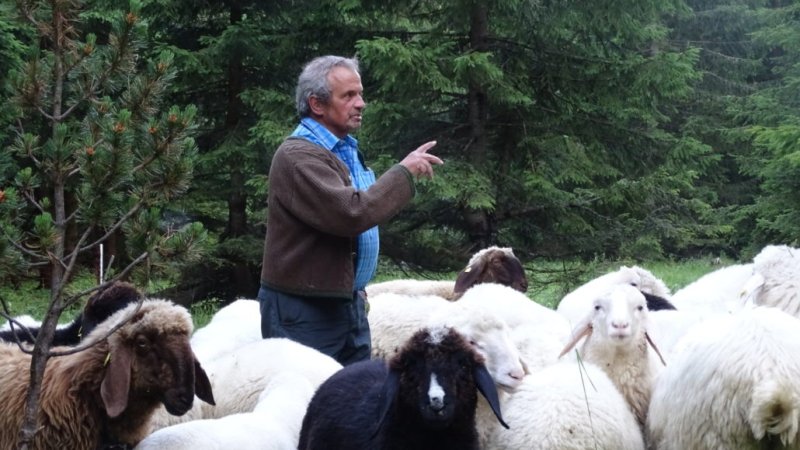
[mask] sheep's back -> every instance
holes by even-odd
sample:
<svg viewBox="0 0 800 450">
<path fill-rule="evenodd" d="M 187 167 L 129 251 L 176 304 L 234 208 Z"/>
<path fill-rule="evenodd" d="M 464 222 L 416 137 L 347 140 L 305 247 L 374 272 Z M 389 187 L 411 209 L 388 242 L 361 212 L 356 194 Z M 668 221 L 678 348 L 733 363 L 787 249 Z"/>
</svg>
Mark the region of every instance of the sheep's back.
<svg viewBox="0 0 800 450">
<path fill-rule="evenodd" d="M 792 444 L 784 448 L 800 449 L 797 418 L 800 413 L 800 389 L 795 381 L 800 368 L 800 321 L 774 308 L 745 309 L 734 315 L 720 317 L 692 329 L 679 343 L 679 351 L 660 375 L 655 385 L 650 405 L 647 426 L 649 437 L 655 447 L 664 450 L 734 448 L 759 448 L 761 440 L 753 434 L 757 430 L 766 431 L 765 423 L 775 424 L 779 434 Z"/>
<path fill-rule="evenodd" d="M 552 365 L 525 377 L 521 386 L 507 399 L 502 408 L 504 417 L 511 427 L 507 430 L 500 427 L 495 427 L 486 448 L 509 450 L 583 450 L 587 449 L 640 450 L 644 448 L 643 438 L 639 427 L 625 400 L 605 373 L 593 364 L 585 363 L 581 365 L 566 362 Z"/>
<path fill-rule="evenodd" d="M 455 281 L 449 280 L 428 280 L 406 279 L 397 279 L 381 282 L 368 284 L 365 289 L 369 300 L 381 294 L 390 293 L 412 296 L 429 295 L 433 295 L 440 296 L 449 300 L 453 299 L 454 293 Z"/>
<path fill-rule="evenodd" d="M 32 449 L 37 450 L 45 450 L 53 448 L 75 448 L 76 443 L 83 443 L 85 448 L 91 448 L 98 438 L 99 432 L 99 419 L 96 414 L 98 398 L 93 398 L 87 394 L 88 389 L 77 389 L 80 385 L 99 386 L 101 377 L 93 369 L 91 354 L 100 350 L 92 348 L 81 353 L 50 359 L 45 370 L 39 402 L 39 416 L 38 423 L 42 428 L 37 432 Z M 0 402 L 3 412 L 0 416 L 0 448 L 14 448 L 21 428 L 30 374 L 31 356 L 21 352 L 16 345 L 1 343 L 0 348 Z"/>
<path fill-rule="evenodd" d="M 298 448 L 300 450 L 328 448 L 335 442 L 337 450 L 359 450 L 369 448 L 382 448 L 382 443 L 372 441 L 369 430 L 373 429 L 377 411 L 377 403 L 372 403 L 379 398 L 379 390 L 388 373 L 388 369 L 384 361 L 370 360 L 349 365 L 333 375 L 317 389 L 308 406 L 302 424 Z"/>
<path fill-rule="evenodd" d="M 286 338 L 267 338 L 250 343 L 204 363 L 203 367 L 209 378 L 217 405 L 210 405 L 200 401 L 196 397 L 192 408 L 188 413 L 178 417 L 168 414 L 163 407 L 159 407 L 152 419 L 150 425 L 152 431 L 192 420 L 220 418 L 231 414 L 249 412 L 253 410 L 258 402 L 259 396 L 272 379 L 288 372 L 296 374 L 298 378 L 303 378 L 315 388 L 325 381 L 329 376 L 341 369 L 342 365 L 329 356 L 309 347 Z"/>
<path fill-rule="evenodd" d="M 370 307 L 368 315 L 371 333 L 372 357 L 386 359 L 392 357 L 399 349 L 413 334 L 424 326 L 430 316 L 436 313 L 439 308 L 448 307 L 451 303 L 439 296 L 408 296 L 391 293 L 385 293 L 369 299 Z"/>
</svg>

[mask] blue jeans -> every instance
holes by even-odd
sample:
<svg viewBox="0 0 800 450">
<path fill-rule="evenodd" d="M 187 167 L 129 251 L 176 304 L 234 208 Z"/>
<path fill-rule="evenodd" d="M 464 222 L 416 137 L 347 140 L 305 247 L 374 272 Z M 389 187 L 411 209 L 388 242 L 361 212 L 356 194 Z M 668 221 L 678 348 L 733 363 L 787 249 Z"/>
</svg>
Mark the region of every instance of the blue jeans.
<svg viewBox="0 0 800 450">
<path fill-rule="evenodd" d="M 285 337 L 318 350 L 332 357 L 344 365 L 349 364 L 370 358 L 371 346 L 371 337 L 366 315 L 366 300 L 364 292 L 356 292 L 351 301 L 333 298 L 303 297 L 283 293 L 262 285 L 258 293 L 261 315 L 261 332 L 263 338 L 278 337 Z"/>
</svg>

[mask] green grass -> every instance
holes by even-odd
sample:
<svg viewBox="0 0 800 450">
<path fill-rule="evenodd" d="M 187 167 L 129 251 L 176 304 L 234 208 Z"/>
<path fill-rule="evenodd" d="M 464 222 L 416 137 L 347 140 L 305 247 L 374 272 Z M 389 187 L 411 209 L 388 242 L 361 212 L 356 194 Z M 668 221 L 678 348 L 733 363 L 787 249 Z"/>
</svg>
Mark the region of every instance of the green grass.
<svg viewBox="0 0 800 450">
<path fill-rule="evenodd" d="M 43 319 L 49 305 L 51 293 L 49 289 L 40 289 L 37 281 L 22 281 L 19 286 L 0 286 L 0 297 L 6 304 L 12 316 L 28 315 L 40 321 Z M 196 302 L 189 307 L 195 329 L 199 328 L 208 323 L 213 315 L 221 306 L 222 300 L 215 298 L 211 298 Z M 97 285 L 94 275 L 88 272 L 80 272 L 65 289 L 66 296 L 71 296 L 87 290 Z M 82 310 L 88 296 L 84 296 L 64 310 L 58 322 L 64 324 L 69 322 Z M 144 293 L 160 291 L 166 287 L 156 282 L 145 288 L 139 287 Z M 6 321 L 0 317 L 0 325 Z"/>
<path fill-rule="evenodd" d="M 551 308 L 555 308 L 562 297 L 582 284 L 598 276 L 616 270 L 623 265 L 631 266 L 636 264 L 650 271 L 665 282 L 673 293 L 705 274 L 736 262 L 724 259 L 719 265 L 713 265 L 710 258 L 684 261 L 656 261 L 641 263 L 626 261 L 609 262 L 605 261 L 584 262 L 564 261 L 535 261 L 526 265 L 529 282 L 528 296 L 535 301 Z M 8 305 L 10 311 L 13 316 L 27 314 L 39 320 L 43 318 L 50 300 L 50 290 L 37 288 L 37 282 L 30 281 L 21 283 L 20 287 L 0 286 L 0 296 Z M 449 272 L 425 273 L 402 271 L 395 266 L 382 261 L 374 282 L 402 278 L 455 279 L 458 272 Z M 222 299 L 211 298 L 196 302 L 189 308 L 196 329 L 206 325 L 213 315 L 222 306 Z M 81 273 L 67 288 L 67 294 L 71 295 L 88 289 L 95 285 L 95 281 L 90 273 Z M 82 308 L 85 303 L 85 297 L 66 310 L 62 315 L 60 322 L 65 323 L 71 320 Z M 145 292 L 152 292 L 160 290 L 165 286 L 154 285 L 141 289 Z"/>
<path fill-rule="evenodd" d="M 664 281 L 671 292 L 675 292 L 705 274 L 736 262 L 724 259 L 717 265 L 711 264 L 711 258 L 681 261 L 667 260 L 639 263 L 632 261 L 593 261 L 589 262 L 573 261 L 534 261 L 526 264 L 526 271 L 529 282 L 528 296 L 536 302 L 554 309 L 563 296 L 588 281 L 606 273 L 617 270 L 621 265 L 630 266 L 637 265 L 650 271 L 657 277 Z M 376 282 L 402 278 L 435 279 L 455 279 L 458 273 L 422 273 L 399 270 L 396 266 L 382 261 L 374 280 Z"/>
</svg>

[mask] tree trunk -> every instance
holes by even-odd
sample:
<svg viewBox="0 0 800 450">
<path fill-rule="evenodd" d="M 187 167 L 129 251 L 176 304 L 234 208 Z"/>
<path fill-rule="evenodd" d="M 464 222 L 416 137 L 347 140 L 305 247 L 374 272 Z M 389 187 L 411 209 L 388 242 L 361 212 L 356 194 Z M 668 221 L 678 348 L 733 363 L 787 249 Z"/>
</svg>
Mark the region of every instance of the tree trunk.
<svg viewBox="0 0 800 450">
<path fill-rule="evenodd" d="M 233 238 L 246 235 L 248 231 L 247 222 L 247 196 L 244 173 L 238 161 L 232 161 L 230 168 L 230 191 L 228 199 L 228 206 L 229 210 L 227 227 L 224 237 Z M 225 125 L 225 136 L 235 136 L 239 131 L 243 106 L 240 96 L 243 89 L 243 66 L 242 55 L 238 52 L 233 52 L 228 62 L 228 86 L 227 111 Z M 253 297 L 258 289 L 247 261 L 235 261 L 231 271 L 231 275 L 237 296 L 246 296 Z M 237 1 L 229 2 L 230 8 L 230 25 L 236 25 L 241 21 L 243 16 L 241 6 Z"/>
<path fill-rule="evenodd" d="M 19 431 L 18 448 L 25 450 L 32 446 L 38 426 L 39 396 L 52 340 L 59 317 L 62 310 L 61 299 L 62 284 L 64 279 L 64 269 L 62 263 L 65 251 L 66 214 L 65 191 L 65 168 L 53 167 L 51 174 L 53 193 L 53 216 L 57 237 L 50 256 L 51 262 L 51 299 L 46 315 L 34 344 L 31 363 L 29 387 L 25 402 L 25 410 L 22 425 Z M 55 37 L 53 45 L 53 70 L 52 113 L 54 118 L 61 117 L 64 76 L 61 44 L 69 26 L 60 11 L 54 11 L 52 26 Z M 58 119 L 51 122 L 51 134 L 55 136 Z"/>
<path fill-rule="evenodd" d="M 486 88 L 477 80 L 470 80 L 468 88 L 468 123 L 470 131 L 470 143 L 467 156 L 468 160 L 474 168 L 483 168 L 487 159 L 487 142 L 486 123 L 488 119 L 488 97 Z M 463 215 L 471 242 L 480 248 L 490 245 L 493 239 L 493 232 L 489 212 L 484 209 L 464 208 Z M 470 46 L 473 51 L 480 52 L 487 50 L 488 24 L 488 7 L 482 2 L 474 2 L 471 8 Z"/>
</svg>

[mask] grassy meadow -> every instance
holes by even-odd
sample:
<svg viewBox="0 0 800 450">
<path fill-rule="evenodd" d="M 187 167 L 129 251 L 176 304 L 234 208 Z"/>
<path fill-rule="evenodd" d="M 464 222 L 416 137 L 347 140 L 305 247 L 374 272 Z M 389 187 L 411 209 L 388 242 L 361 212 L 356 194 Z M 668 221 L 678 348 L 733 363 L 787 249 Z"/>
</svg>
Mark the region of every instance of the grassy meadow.
<svg viewBox="0 0 800 450">
<path fill-rule="evenodd" d="M 665 282 L 672 292 L 676 291 L 709 272 L 734 263 L 736 261 L 723 260 L 715 264 L 712 258 L 708 258 L 680 261 L 663 260 L 646 262 L 620 261 L 567 262 L 563 261 L 536 261 L 525 264 L 529 280 L 528 296 L 535 301 L 548 307 L 555 308 L 564 295 L 589 280 L 603 274 L 616 270 L 623 265 L 638 265 L 650 271 Z M 12 316 L 29 315 L 39 320 L 43 318 L 50 296 L 50 291 L 39 287 L 36 281 L 26 281 L 17 286 L 6 285 L 0 286 L 0 298 L 5 301 Z M 438 279 L 455 279 L 457 272 L 445 273 L 416 272 L 405 270 L 391 263 L 382 260 L 375 278 L 375 282 L 401 278 Z M 196 329 L 206 324 L 223 303 L 220 299 L 210 298 L 194 303 L 190 308 Z M 80 273 L 67 288 L 67 295 L 73 295 L 91 288 L 96 283 L 90 273 Z M 68 322 L 83 306 L 85 299 L 81 299 L 63 313 L 61 323 Z M 158 292 L 166 286 L 154 283 L 149 286 L 139 287 L 145 292 Z"/>
</svg>

